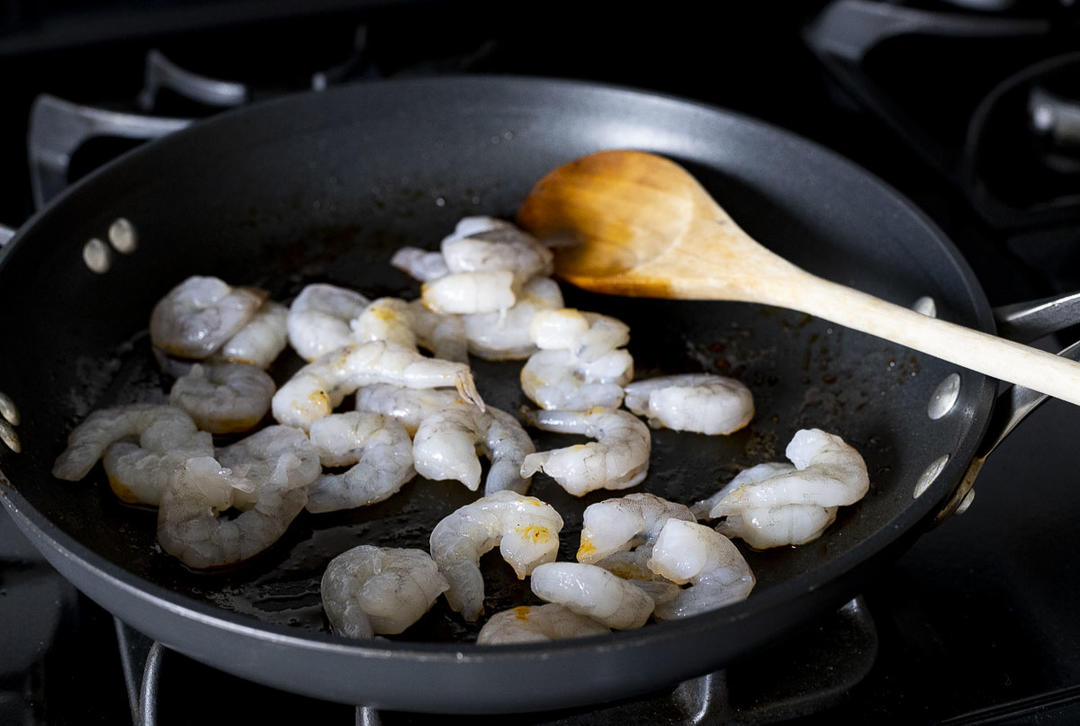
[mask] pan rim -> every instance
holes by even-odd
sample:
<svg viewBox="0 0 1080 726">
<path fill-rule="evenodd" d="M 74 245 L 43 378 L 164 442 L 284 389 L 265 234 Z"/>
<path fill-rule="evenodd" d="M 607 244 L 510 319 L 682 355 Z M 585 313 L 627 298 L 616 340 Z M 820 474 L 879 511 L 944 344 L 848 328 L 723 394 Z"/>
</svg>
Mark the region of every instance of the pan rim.
<svg viewBox="0 0 1080 726">
<path fill-rule="evenodd" d="M 711 631 L 770 610 L 839 579 L 892 545 L 898 538 L 882 530 L 861 541 L 860 546 L 813 569 L 811 573 L 783 582 L 742 602 L 685 620 L 662 622 L 634 631 L 554 643 L 495 646 L 479 646 L 474 643 L 436 643 L 382 640 L 360 643 L 319 631 L 299 630 L 221 608 L 139 577 L 74 539 L 27 502 L 17 489 L 0 489 L 0 499 L 21 526 L 25 523 L 53 542 L 58 552 L 137 597 L 186 618 L 264 640 L 310 650 L 341 653 L 373 658 L 413 655 L 437 661 L 496 660 L 547 652 L 565 653 L 599 648 L 620 650 L 647 646 L 650 641 L 674 634 Z M 816 142 L 762 120 L 691 99 L 630 86 L 534 76 L 492 75 L 462 75 L 415 79 L 391 79 L 284 96 L 219 114 L 124 154 L 79 180 L 24 223 L 0 256 L 0 271 L 14 258 L 25 236 L 46 216 L 133 159 L 152 154 L 161 145 L 195 139 L 255 113 L 305 103 L 309 96 L 358 94 L 372 88 L 436 85 L 479 87 L 502 86 L 518 90 L 543 86 L 579 92 L 598 91 L 635 97 L 643 102 L 676 104 L 709 114 L 717 114 L 769 133 L 812 154 L 820 156 L 896 200 L 943 247 L 975 305 L 980 328 L 993 332 L 993 321 L 985 295 L 969 265 L 952 242 L 923 211 L 902 194 L 868 170 Z M 905 526 L 894 527 L 908 533 L 918 527 L 957 485 L 987 427 L 996 384 L 981 375 L 970 399 L 975 411 L 968 428 L 940 476 L 928 492 L 912 502 L 902 515 Z"/>
</svg>

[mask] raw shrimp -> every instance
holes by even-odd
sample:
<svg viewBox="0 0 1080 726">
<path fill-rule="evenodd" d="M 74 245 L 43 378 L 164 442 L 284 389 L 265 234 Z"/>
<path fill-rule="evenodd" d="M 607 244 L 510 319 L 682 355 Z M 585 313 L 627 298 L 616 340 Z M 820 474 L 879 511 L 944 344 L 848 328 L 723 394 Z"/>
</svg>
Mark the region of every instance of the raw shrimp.
<svg viewBox="0 0 1080 726">
<path fill-rule="evenodd" d="M 812 504 L 793 504 L 770 507 L 744 507 L 735 512 L 728 511 L 722 503 L 727 495 L 744 485 L 753 485 L 776 477 L 796 473 L 796 468 L 792 464 L 778 462 L 761 464 L 742 471 L 713 496 L 694 505 L 693 510 L 698 519 L 726 517 L 715 529 L 728 537 L 740 537 L 757 550 L 780 546 L 804 544 L 817 538 L 836 518 L 837 506 L 823 507 Z M 711 513 L 717 507 L 717 514 Z"/>
<path fill-rule="evenodd" d="M 579 549 L 576 556 L 578 561 L 593 564 L 619 551 L 628 550 L 643 544 L 652 544 L 667 520 L 673 518 L 695 522 L 695 517 L 687 506 L 667 500 L 649 493 L 632 493 L 623 497 L 610 499 L 590 505 L 585 509 Z"/>
<path fill-rule="evenodd" d="M 547 431 L 582 434 L 598 440 L 589 443 L 526 455 L 521 468 L 521 476 L 527 477 L 543 470 L 570 493 L 578 497 L 596 489 L 625 489 L 636 485 L 644 479 L 647 473 L 651 446 L 651 437 L 648 427 L 633 415 L 623 411 L 598 408 L 587 411 L 522 411 L 527 423 Z"/>
<path fill-rule="evenodd" d="M 254 365 L 238 363 L 220 365 L 194 364 L 188 373 L 175 381 L 170 392 L 170 404 L 188 413 L 200 429 L 214 433 L 231 433 L 253 429 L 268 411 L 275 388 L 273 380 L 266 372 Z"/>
<path fill-rule="evenodd" d="M 454 233 L 445 238 L 441 244 L 442 256 L 450 273 L 508 270 L 514 273 L 515 281 L 520 284 L 533 277 L 550 275 L 553 270 L 553 253 L 532 236 L 508 222 L 490 217 L 466 217 L 459 221 Z"/>
<path fill-rule="evenodd" d="M 150 337 L 154 346 L 172 355 L 198 359 L 205 358 L 221 347 L 250 321 L 268 295 L 265 291 L 248 288 L 235 288 L 215 277 L 192 276 L 188 278 L 170 291 L 152 310 L 150 322 Z"/>
<path fill-rule="evenodd" d="M 736 514 L 747 508 L 777 507 L 796 504 L 829 507 L 850 505 L 862 498 L 869 489 L 869 478 L 865 462 L 856 450 L 837 436 L 817 429 L 803 429 L 796 433 L 784 452 L 795 466 L 796 470 L 778 474 L 763 480 L 748 482 L 734 488 L 712 507 L 710 515 L 714 517 Z"/>
<path fill-rule="evenodd" d="M 688 374 L 659 377 L 625 385 L 626 407 L 636 414 L 647 416 L 650 425 L 711 435 L 731 433 L 747 425 L 754 416 L 753 395 L 747 387 L 735 379 L 709 374 Z"/>
<path fill-rule="evenodd" d="M 653 599 L 641 589 L 600 567 L 588 564 L 564 562 L 553 562 L 538 566 L 533 570 L 530 581 L 532 592 L 545 601 L 556 603 L 614 629 L 631 629 L 644 626 L 655 607 Z"/>
<path fill-rule="evenodd" d="M 242 363 L 252 364 L 262 369 L 268 368 L 288 344 L 288 308 L 280 303 L 267 300 L 259 309 L 252 318 L 242 329 L 226 342 L 222 348 L 211 357 L 211 362 Z"/>
<path fill-rule="evenodd" d="M 320 513 L 369 505 L 390 497 L 414 476 L 412 443 L 406 430 L 399 422 L 378 414 L 355 412 L 333 414 L 311 424 L 310 439 L 316 450 L 323 466 L 352 466 L 342 474 L 321 474 L 310 488 L 306 509 L 311 512 Z"/>
<path fill-rule="evenodd" d="M 451 586 L 445 595 L 452 609 L 461 613 L 467 621 L 476 621 L 483 609 L 484 584 L 479 565 L 480 557 L 498 544 L 504 560 L 512 566 L 520 580 L 529 575 L 537 565 L 555 560 L 558 548 L 558 535 L 564 521 L 554 508 L 538 499 L 524 496 L 510 490 L 504 490 L 481 498 L 451 513 L 436 525 L 430 537 L 431 555 Z"/>
<path fill-rule="evenodd" d="M 513 272 L 506 270 L 488 270 L 472 272 L 452 273 L 437 279 L 423 283 L 421 291 L 421 300 L 431 310 L 438 313 L 469 314 L 502 311 L 511 307 L 517 299 L 514 290 L 515 279 Z"/>
<path fill-rule="evenodd" d="M 618 347 L 629 341 L 629 327 L 611 317 L 564 308 L 557 310 L 542 310 L 535 313 L 530 324 L 530 339 L 541 349 L 530 357 L 520 372 L 521 385 L 527 396 L 542 408 L 581 410 L 597 406 L 616 409 L 623 401 L 623 388 L 633 377 L 633 359 L 627 351 Z"/>
<path fill-rule="evenodd" d="M 115 492 L 124 501 L 156 505 L 172 471 L 186 458 L 193 456 L 211 456 L 214 450 L 210 433 L 198 431 L 191 417 L 180 409 L 165 405 L 145 404 L 132 404 L 95 411 L 69 434 L 67 447 L 54 464 L 51 474 L 61 480 L 77 481 L 85 477 L 110 446 L 114 447 L 106 471 Z M 130 437 L 139 437 L 138 446 L 121 440 Z"/>
<path fill-rule="evenodd" d="M 458 404 L 465 405 L 457 391 L 445 389 L 415 389 L 389 384 L 364 385 L 356 391 L 356 410 L 376 413 L 393 418 L 402 424 L 411 436 L 415 434 L 423 419 L 436 412 Z"/>
<path fill-rule="evenodd" d="M 755 585 L 756 580 L 749 566 L 735 545 L 723 535 L 704 525 L 673 518 L 667 521 L 656 540 L 648 565 L 651 570 L 678 584 L 690 583 L 691 587 L 681 590 L 675 598 L 656 607 L 655 615 L 660 620 L 687 617 L 718 608 L 745 599 Z"/>
<path fill-rule="evenodd" d="M 256 470 L 268 470 L 269 477 L 259 477 L 253 497 L 246 511 L 231 519 L 218 516 L 221 511 L 236 503 L 235 466 L 226 468 L 211 456 L 188 459 L 174 475 L 163 495 L 158 513 L 158 539 L 163 549 L 190 567 L 199 569 L 225 566 L 246 560 L 260 553 L 279 539 L 306 502 L 308 485 L 315 475 L 301 476 L 304 468 L 290 465 L 304 458 L 304 454 L 279 452 L 279 456 L 269 456 L 259 461 L 248 472 L 249 477 Z M 281 437 L 274 435 L 273 446 L 281 444 Z M 302 432 L 293 431 L 306 441 Z M 315 456 L 315 473 L 319 470 Z M 253 442 L 251 449 L 259 448 Z"/>
<path fill-rule="evenodd" d="M 449 586 L 428 553 L 418 549 L 383 548 L 362 544 L 337 556 L 329 563 L 321 581 L 321 596 L 324 609 L 334 633 L 352 638 L 369 638 L 376 634 L 399 634 L 422 617 Z"/>
<path fill-rule="evenodd" d="M 345 396 L 364 385 L 387 383 L 414 388 L 432 388 L 454 386 L 466 401 L 483 406 L 468 366 L 462 363 L 428 358 L 411 349 L 383 341 L 353 344 L 327 354 L 303 368 L 278 390 L 272 400 L 273 415 L 279 422 L 307 429 L 314 421 L 329 415 Z"/>
<path fill-rule="evenodd" d="M 216 450 L 216 456 L 221 465 L 228 468 L 231 479 L 242 484 L 235 484 L 233 506 L 243 510 L 250 509 L 260 496 L 260 489 L 268 485 L 282 489 L 304 488 L 305 500 L 301 507 L 306 503 L 306 490 L 322 472 L 318 453 L 306 435 L 298 429 L 287 426 L 273 425 L 248 436 L 233 444 Z"/>
<path fill-rule="evenodd" d="M 357 292 L 332 285 L 319 283 L 306 286 L 290 306 L 287 321 L 289 342 L 300 356 L 310 362 L 329 352 L 354 342 L 350 322 L 359 316 L 369 304 L 369 300 Z"/>
<path fill-rule="evenodd" d="M 562 308 L 564 303 L 560 288 L 554 280 L 544 277 L 536 277 L 525 283 L 517 297 L 516 303 L 506 311 L 470 314 L 462 316 L 469 353 L 488 360 L 517 360 L 527 358 L 537 350 L 529 334 L 530 324 L 535 314 L 541 310 L 552 310 Z"/>
<path fill-rule="evenodd" d="M 424 282 L 442 277 L 449 273 L 446 263 L 441 252 L 424 250 L 414 247 L 404 247 L 397 250 L 391 259 L 390 264 L 417 280 Z"/>
<path fill-rule="evenodd" d="M 457 479 L 473 492 L 478 489 L 481 473 L 481 466 L 477 453 L 478 447 L 491 462 L 484 492 L 486 496 L 506 488 L 523 494 L 530 486 L 530 479 L 521 475 L 521 466 L 525 457 L 535 451 L 535 446 L 527 433 L 512 415 L 489 406 L 483 411 L 472 405 L 459 403 L 432 413 L 423 419 L 416 432 L 413 447 L 416 470 L 420 475 L 433 480 Z"/>
<path fill-rule="evenodd" d="M 539 606 L 519 606 L 493 615 L 484 625 L 477 637 L 477 644 L 486 645 L 549 641 L 606 634 L 610 633 L 610 629 L 587 617 L 576 613 L 561 605 L 553 603 Z"/>
</svg>

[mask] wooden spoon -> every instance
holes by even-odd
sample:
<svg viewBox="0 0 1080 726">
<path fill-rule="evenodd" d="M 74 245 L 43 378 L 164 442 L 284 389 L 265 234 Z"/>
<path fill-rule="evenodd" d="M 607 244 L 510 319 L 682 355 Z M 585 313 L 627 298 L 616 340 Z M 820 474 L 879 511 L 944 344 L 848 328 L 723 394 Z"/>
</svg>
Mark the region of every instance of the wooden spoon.
<svg viewBox="0 0 1080 726">
<path fill-rule="evenodd" d="M 737 225 L 684 168 L 660 156 L 635 151 L 607 151 L 586 156 L 554 170 L 537 183 L 519 211 L 518 223 L 541 239 L 570 236 L 580 244 L 557 250 L 556 273 L 575 285 L 596 292 L 646 297 L 745 301 L 761 303 L 797 310 L 889 340 L 993 377 L 1009 381 L 1080 405 L 1080 364 L 988 334 L 926 316 L 810 274 L 761 246 Z"/>
</svg>

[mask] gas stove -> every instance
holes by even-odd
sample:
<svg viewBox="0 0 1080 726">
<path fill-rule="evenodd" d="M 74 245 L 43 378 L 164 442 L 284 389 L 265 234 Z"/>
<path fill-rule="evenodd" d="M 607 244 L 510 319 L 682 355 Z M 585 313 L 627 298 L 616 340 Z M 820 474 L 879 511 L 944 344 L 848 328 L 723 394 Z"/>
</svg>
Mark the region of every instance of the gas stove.
<svg viewBox="0 0 1080 726">
<path fill-rule="evenodd" d="M 620 84 L 696 99 L 764 119 L 824 144 L 869 169 L 908 196 L 940 225 L 965 255 L 995 306 L 1059 294 L 1080 286 L 1080 155 L 1077 138 L 1080 61 L 1072 55 L 1078 24 L 1068 5 L 1004 0 L 904 3 L 840 0 L 788 8 L 724 8 L 722 22 L 698 22 L 689 3 L 648 17 L 598 18 L 569 3 L 550 3 L 526 24 L 495 3 L 325 1 L 306 5 L 210 1 L 199 4 L 115 2 L 91 11 L 60 3 L 32 10 L 13 0 L 0 13 L 0 72 L 9 104 L 0 125 L 0 166 L 8 174 L 0 221 L 16 225 L 65 186 L 122 150 L 227 108 L 288 93 L 380 78 L 455 73 L 506 73 L 574 78 Z M 1079 505 L 1070 449 L 1080 410 L 1051 400 L 999 446 L 980 475 L 974 506 L 928 533 L 843 608 L 724 670 L 644 697 L 569 711 L 473 719 L 493 724 L 738 723 L 900 722 L 905 723 L 1076 723 L 1080 718 L 1080 625 L 1073 616 L 1080 604 L 1080 584 L 1065 546 Z M 57 724 L 176 723 L 301 718 L 321 723 L 426 724 L 443 717 L 319 702 L 222 674 L 152 642 L 114 619 L 63 581 L 0 516 L 0 722 Z M 1072 341 L 1068 334 L 1041 342 L 1054 350 Z"/>
</svg>

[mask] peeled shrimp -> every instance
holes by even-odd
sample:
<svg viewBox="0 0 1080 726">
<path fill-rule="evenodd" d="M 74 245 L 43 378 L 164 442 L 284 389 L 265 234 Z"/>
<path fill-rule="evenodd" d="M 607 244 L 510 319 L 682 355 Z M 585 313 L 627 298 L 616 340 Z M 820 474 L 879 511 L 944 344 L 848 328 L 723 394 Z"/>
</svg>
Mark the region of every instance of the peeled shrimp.
<svg viewBox="0 0 1080 726">
<path fill-rule="evenodd" d="M 441 252 L 424 250 L 414 247 L 404 247 L 397 250 L 391 259 L 390 264 L 417 280 L 424 282 L 442 277 L 450 273 Z"/>
<path fill-rule="evenodd" d="M 720 516 L 745 506 L 757 507 L 780 506 L 791 504 L 813 504 L 824 507 L 850 505 L 862 498 L 869 489 L 869 477 L 864 460 L 854 448 L 847 444 L 838 436 L 816 429 L 802 429 L 795 434 L 784 452 L 796 467 L 796 471 L 751 484 L 745 484 L 733 490 L 712 510 L 712 516 Z"/>
<path fill-rule="evenodd" d="M 545 601 L 556 603 L 614 629 L 631 629 L 640 627 L 646 623 L 655 606 L 653 599 L 641 589 L 598 566 L 579 563 L 553 562 L 538 566 L 533 570 L 530 581 L 532 592 Z"/>
<path fill-rule="evenodd" d="M 97 461 L 108 452 L 106 472 L 113 489 L 123 501 L 157 505 L 171 474 L 188 457 L 213 455 L 213 442 L 209 433 L 199 431 L 191 417 L 182 410 L 170 406 L 150 404 L 132 404 L 95 411 L 69 434 L 67 447 L 53 464 L 52 475 L 60 479 L 76 482 L 85 477 Z M 131 437 L 138 437 L 138 445 L 122 440 Z"/>
<path fill-rule="evenodd" d="M 779 463 L 762 464 L 741 472 L 726 486 L 710 498 L 694 505 L 694 510 L 698 517 L 727 517 L 717 528 L 723 533 L 740 537 L 756 548 L 803 544 L 817 538 L 835 519 L 837 507 L 852 504 L 862 498 L 869 489 L 869 478 L 865 463 L 856 450 L 837 436 L 815 429 L 807 429 L 796 432 L 785 453 L 795 466 Z"/>
<path fill-rule="evenodd" d="M 365 506 L 381 501 L 393 495 L 414 476 L 412 443 L 407 432 L 399 422 L 374 413 L 353 412 L 334 414 L 313 423 L 310 430 L 310 439 L 316 450 L 323 466 L 352 466 L 342 474 L 321 474 L 309 489 L 307 511 L 318 513 Z"/>
<path fill-rule="evenodd" d="M 696 432 L 710 435 L 731 433 L 747 425 L 754 416 L 753 395 L 747 387 L 735 379 L 709 374 L 689 374 L 659 377 L 625 385 L 626 407 L 636 414 L 646 416 L 653 427 L 667 427 L 675 430 Z"/>
<path fill-rule="evenodd" d="M 244 327 L 224 344 L 220 350 L 212 356 L 212 362 L 243 363 L 254 365 L 262 369 L 268 368 L 288 344 L 288 307 L 273 301 L 266 301 Z"/>
<path fill-rule="evenodd" d="M 526 497 L 508 489 L 484 497 L 453 512 L 436 525 L 430 537 L 431 555 L 451 586 L 445 595 L 452 609 L 461 613 L 467 621 L 476 621 L 483 609 L 484 584 L 479 565 L 480 556 L 498 545 L 505 561 L 513 567 L 520 580 L 529 575 L 537 565 L 555 560 L 558 548 L 558 535 L 564 521 L 554 508 L 534 497 Z"/>
<path fill-rule="evenodd" d="M 427 552 L 417 549 L 382 548 L 363 544 L 349 550 L 331 560 L 321 580 L 321 596 L 324 609 L 334 632 L 350 638 L 369 638 L 376 634 L 399 634 L 422 617 L 449 585 Z"/>
<path fill-rule="evenodd" d="M 530 235 L 509 222 L 489 217 L 466 217 L 459 221 L 454 233 L 445 238 L 441 244 L 442 255 L 450 273 L 507 270 L 514 273 L 516 282 L 521 283 L 537 275 L 546 276 L 553 272 L 553 253 Z"/>
<path fill-rule="evenodd" d="M 530 478 L 521 476 L 521 465 L 526 456 L 535 451 L 535 446 L 527 433 L 512 415 L 489 406 L 483 411 L 472 405 L 459 403 L 430 414 L 420 423 L 414 439 L 413 452 L 417 472 L 428 479 L 437 480 L 453 479 L 461 482 L 472 491 L 478 489 L 482 468 L 477 453 L 478 447 L 492 463 L 485 484 L 485 495 L 508 488 L 522 494 L 529 488 Z"/>
<path fill-rule="evenodd" d="M 526 282 L 517 296 L 515 304 L 506 311 L 462 315 L 469 353 L 488 360 L 512 360 L 525 359 L 537 351 L 529 333 L 531 321 L 539 310 L 552 310 L 562 308 L 564 303 L 560 288 L 554 280 L 546 277 L 537 277 Z"/>
<path fill-rule="evenodd" d="M 195 276 L 188 278 L 170 291 L 152 310 L 150 322 L 150 336 L 154 346 L 172 355 L 198 359 L 205 358 L 221 347 L 250 321 L 265 300 L 267 292 L 248 288 L 234 288 L 218 278 Z"/>
<path fill-rule="evenodd" d="M 395 419 L 403 425 L 410 435 L 414 435 L 423 419 L 434 413 L 456 405 L 466 405 L 455 390 L 441 389 L 416 389 L 388 384 L 364 385 L 356 391 L 356 410 L 376 413 Z"/>
<path fill-rule="evenodd" d="M 564 308 L 557 310 L 542 310 L 535 313 L 530 324 L 530 337 L 540 350 L 529 358 L 520 374 L 522 388 L 528 397 L 542 408 L 582 410 L 597 406 L 616 409 L 623 401 L 623 388 L 633 377 L 633 359 L 627 351 L 619 347 L 629 340 L 629 328 L 615 318 Z"/>
<path fill-rule="evenodd" d="M 158 540 L 164 550 L 191 567 L 200 569 L 224 566 L 247 560 L 266 549 L 279 539 L 306 502 L 309 479 L 295 475 L 295 470 L 286 475 L 280 470 L 291 468 L 287 466 L 276 467 L 268 478 L 259 480 L 250 507 L 234 518 L 218 517 L 220 512 L 235 503 L 236 490 L 233 486 L 233 474 L 213 457 L 189 458 L 174 475 L 162 497 L 158 513 Z"/>
<path fill-rule="evenodd" d="M 582 434 L 598 440 L 586 444 L 530 454 L 522 461 L 521 476 L 527 477 L 543 470 L 570 493 L 578 497 L 596 489 L 625 489 L 636 485 L 644 479 L 647 473 L 651 446 L 651 437 L 648 427 L 633 415 L 623 411 L 597 408 L 587 411 L 522 411 L 527 423 L 543 430 Z"/>
<path fill-rule="evenodd" d="M 223 467 L 228 468 L 231 479 L 242 484 L 234 484 L 234 495 L 233 506 L 243 510 L 250 509 L 261 498 L 260 490 L 268 485 L 283 491 L 302 488 L 306 491 L 302 508 L 306 502 L 307 489 L 321 472 L 319 455 L 306 435 L 298 429 L 287 426 L 274 425 L 263 429 L 230 445 L 216 450 L 216 457 Z"/>
<path fill-rule="evenodd" d="M 170 404 L 188 413 L 200 429 L 214 433 L 229 433 L 249 430 L 255 427 L 268 411 L 275 388 L 273 380 L 266 372 L 254 365 L 236 363 L 218 365 L 194 364 L 188 373 L 175 381 L 170 392 Z"/>
<path fill-rule="evenodd" d="M 310 362 L 327 353 L 354 342 L 350 322 L 359 316 L 369 304 L 368 299 L 354 291 L 332 285 L 319 283 L 306 286 L 290 306 L 287 321 L 289 342 L 300 356 Z"/>
<path fill-rule="evenodd" d="M 437 279 L 424 283 L 421 292 L 421 300 L 431 310 L 438 313 L 472 314 L 506 310 L 516 303 L 516 296 L 514 290 L 515 275 L 509 270 L 486 270 L 473 272 L 452 273 Z"/>
<path fill-rule="evenodd" d="M 272 400 L 272 413 L 279 422 L 307 429 L 313 422 L 330 414 L 345 396 L 364 385 L 387 383 L 414 388 L 432 388 L 454 386 L 465 400 L 483 406 L 469 369 L 466 364 L 424 357 L 414 350 L 383 341 L 349 345 L 327 354 L 303 368 L 278 390 Z"/>
<path fill-rule="evenodd" d="M 681 590 L 675 598 L 656 607 L 655 615 L 660 620 L 687 617 L 718 608 L 747 598 L 756 581 L 750 567 L 734 544 L 724 536 L 704 525 L 673 518 L 667 521 L 656 540 L 648 565 L 651 570 L 678 584 L 690 583 L 691 587 Z"/>
<path fill-rule="evenodd" d="M 619 551 L 628 550 L 643 544 L 652 544 L 667 520 L 673 518 L 695 522 L 695 517 L 687 506 L 667 500 L 649 493 L 632 493 L 623 497 L 610 499 L 590 505 L 584 510 L 580 546 L 576 556 L 578 561 L 586 563 L 596 563 Z"/>
<path fill-rule="evenodd" d="M 477 644 L 486 645 L 549 641 L 606 634 L 610 633 L 610 629 L 587 617 L 576 613 L 561 605 L 552 603 L 540 606 L 520 606 L 493 615 L 484 625 L 477 637 Z"/>
</svg>

